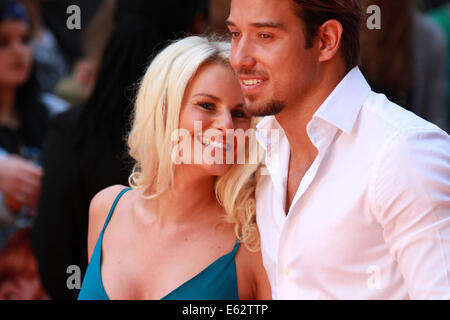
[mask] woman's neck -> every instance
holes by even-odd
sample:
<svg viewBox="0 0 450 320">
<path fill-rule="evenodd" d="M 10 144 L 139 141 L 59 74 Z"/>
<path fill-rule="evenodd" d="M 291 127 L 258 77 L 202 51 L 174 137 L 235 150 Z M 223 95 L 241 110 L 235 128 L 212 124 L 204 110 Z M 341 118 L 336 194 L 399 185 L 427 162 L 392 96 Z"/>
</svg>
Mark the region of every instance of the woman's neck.
<svg viewBox="0 0 450 320">
<path fill-rule="evenodd" d="M 214 186 L 215 177 L 211 176 L 199 176 L 195 177 L 189 170 L 180 169 L 182 170 L 176 170 L 174 180 L 175 181 L 173 188 L 161 195 L 156 199 L 144 201 L 144 207 L 148 209 L 152 214 L 152 222 L 157 224 L 159 227 L 174 226 L 189 225 L 206 218 L 214 218 L 214 213 L 220 211 L 220 206 L 216 198 L 213 190 Z"/>
</svg>

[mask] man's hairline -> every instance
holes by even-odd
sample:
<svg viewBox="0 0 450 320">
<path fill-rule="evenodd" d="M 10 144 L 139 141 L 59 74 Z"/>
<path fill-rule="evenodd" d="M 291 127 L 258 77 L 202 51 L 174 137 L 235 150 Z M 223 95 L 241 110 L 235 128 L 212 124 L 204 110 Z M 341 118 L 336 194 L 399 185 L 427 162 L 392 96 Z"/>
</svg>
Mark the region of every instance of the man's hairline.
<svg viewBox="0 0 450 320">
<path fill-rule="evenodd" d="M 293 14 L 295 15 L 297 19 L 299 19 L 304 29 L 305 26 L 304 20 L 297 10 L 301 10 L 301 5 L 299 4 L 294 0 L 290 0 L 292 5 L 290 9 L 291 9 Z M 283 30 L 287 30 L 282 22 L 274 22 L 268 21 L 264 22 L 255 22 L 250 24 L 257 27 L 256 25 L 263 25 L 265 24 L 274 25 L 274 29 L 275 28 Z M 225 21 L 225 25 L 226 23 L 227 27 L 232 26 L 236 26 L 234 22 L 230 20 L 230 18 L 231 12 L 230 14 L 226 20 Z"/>
</svg>

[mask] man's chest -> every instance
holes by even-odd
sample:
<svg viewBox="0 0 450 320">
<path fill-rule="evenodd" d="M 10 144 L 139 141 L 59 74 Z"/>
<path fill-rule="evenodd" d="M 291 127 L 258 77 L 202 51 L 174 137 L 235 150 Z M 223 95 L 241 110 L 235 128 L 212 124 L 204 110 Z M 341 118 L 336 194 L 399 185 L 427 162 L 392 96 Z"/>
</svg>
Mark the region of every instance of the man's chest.
<svg viewBox="0 0 450 320">
<path fill-rule="evenodd" d="M 294 179 L 288 178 L 284 189 L 277 188 L 270 176 L 265 176 L 260 179 L 257 188 L 257 219 L 261 234 L 263 245 L 267 247 L 274 259 L 278 259 L 289 248 L 294 248 L 299 257 L 308 257 L 307 263 L 321 263 L 328 259 L 336 261 L 360 259 L 354 253 L 369 247 L 373 247 L 379 244 L 384 245 L 382 230 L 371 211 L 369 197 L 370 175 L 348 168 L 343 167 L 339 170 L 330 170 L 330 165 L 325 161 L 317 171 L 313 179 L 307 169 L 296 183 Z M 289 200 L 290 206 L 285 205 Z"/>
</svg>

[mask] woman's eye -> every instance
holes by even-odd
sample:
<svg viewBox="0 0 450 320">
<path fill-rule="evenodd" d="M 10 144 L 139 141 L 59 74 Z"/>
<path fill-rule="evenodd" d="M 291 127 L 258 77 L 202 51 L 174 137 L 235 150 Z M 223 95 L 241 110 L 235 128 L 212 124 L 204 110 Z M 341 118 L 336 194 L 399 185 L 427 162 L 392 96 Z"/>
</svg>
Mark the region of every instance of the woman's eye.
<svg viewBox="0 0 450 320">
<path fill-rule="evenodd" d="M 208 103 L 204 102 L 206 103 L 199 103 L 198 105 L 203 108 L 207 110 L 213 110 L 214 106 L 212 103 Z"/>
<path fill-rule="evenodd" d="M 23 36 L 25 37 L 22 37 L 21 41 L 23 42 L 21 43 L 27 45 L 30 44 L 31 40 L 31 37 L 27 36 Z"/>
</svg>

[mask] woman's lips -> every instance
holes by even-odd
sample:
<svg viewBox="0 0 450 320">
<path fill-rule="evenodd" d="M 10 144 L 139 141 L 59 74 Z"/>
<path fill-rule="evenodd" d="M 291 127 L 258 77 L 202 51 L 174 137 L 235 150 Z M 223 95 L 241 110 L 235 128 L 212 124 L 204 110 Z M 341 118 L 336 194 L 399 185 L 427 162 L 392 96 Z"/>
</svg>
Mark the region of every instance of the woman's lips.
<svg viewBox="0 0 450 320">
<path fill-rule="evenodd" d="M 212 146 L 217 149 L 220 149 L 226 151 L 230 151 L 232 147 L 230 144 L 224 142 L 227 140 L 224 137 L 222 143 L 218 141 L 215 141 L 215 139 L 213 136 L 210 140 L 205 137 L 196 136 L 197 141 L 201 142 L 205 147 Z"/>
<path fill-rule="evenodd" d="M 22 62 L 16 62 L 18 63 L 14 63 L 11 65 L 11 69 L 17 71 L 25 71 L 27 68 L 27 64 Z"/>
</svg>

